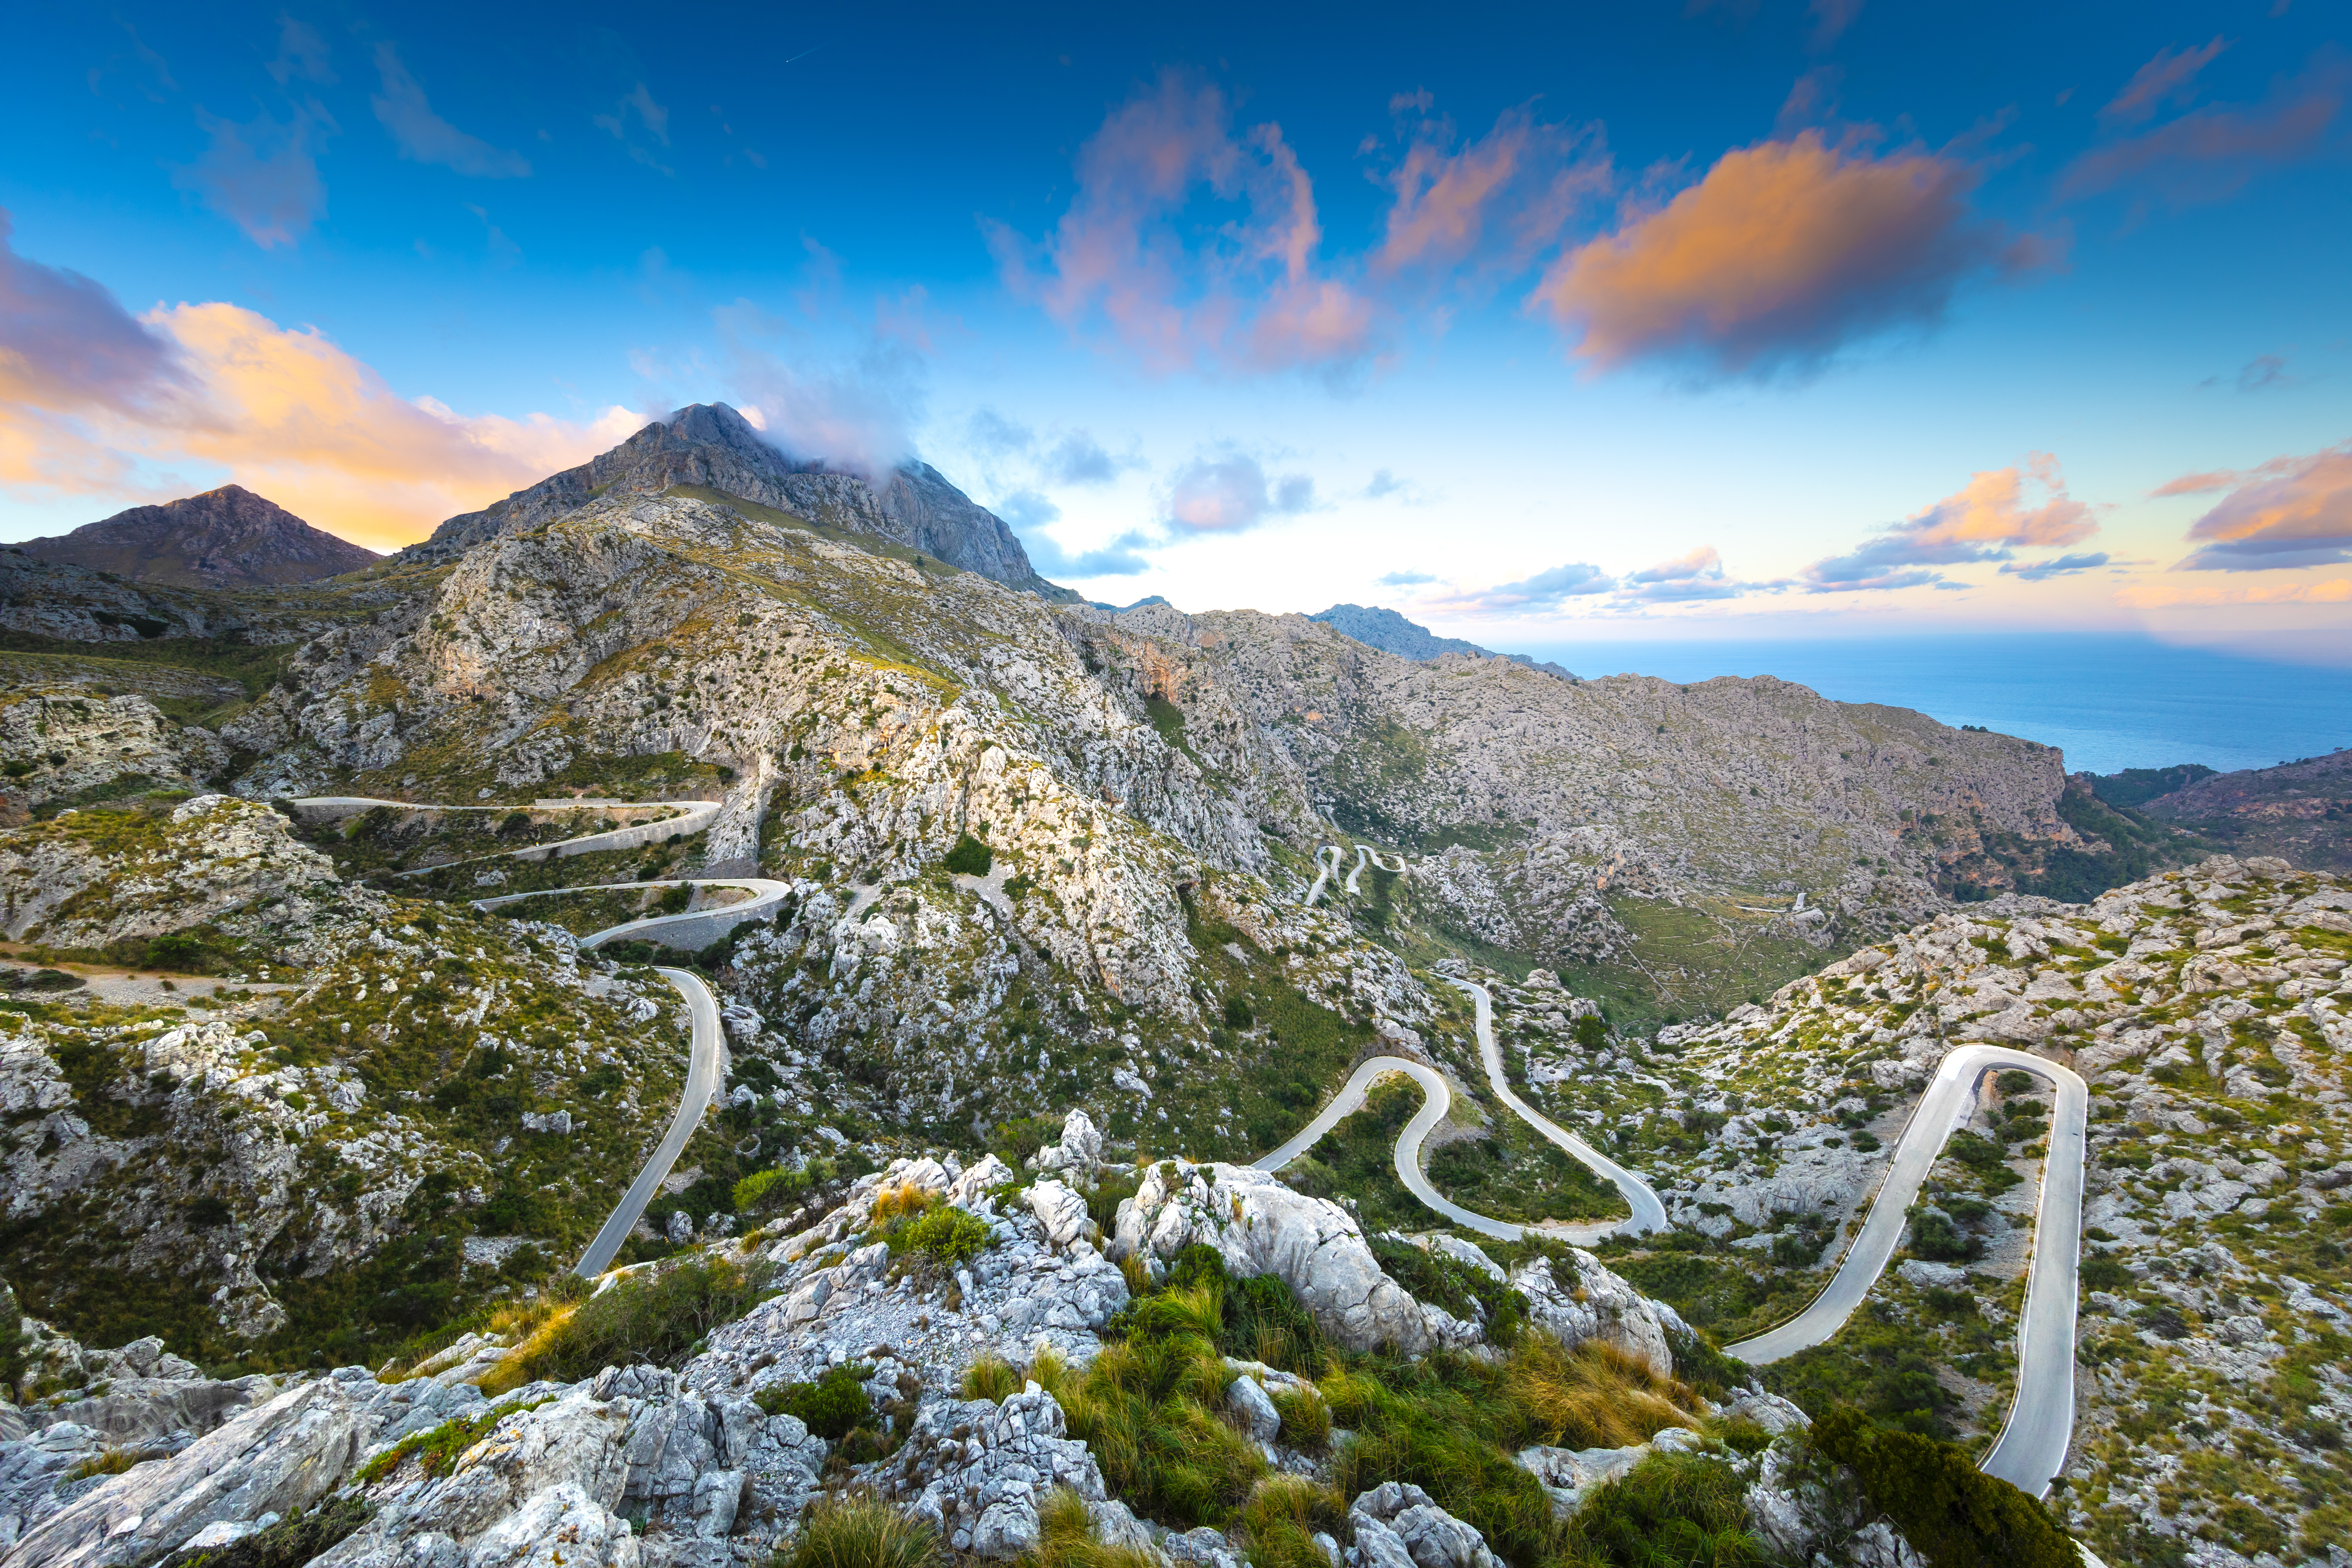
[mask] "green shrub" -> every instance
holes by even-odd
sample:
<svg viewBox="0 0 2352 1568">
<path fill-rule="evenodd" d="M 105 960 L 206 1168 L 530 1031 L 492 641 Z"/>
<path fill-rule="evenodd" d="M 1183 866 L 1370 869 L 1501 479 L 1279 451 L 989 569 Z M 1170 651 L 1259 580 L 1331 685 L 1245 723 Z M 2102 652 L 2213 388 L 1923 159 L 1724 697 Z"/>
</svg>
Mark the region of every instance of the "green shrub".
<svg viewBox="0 0 2352 1568">
<path fill-rule="evenodd" d="M 991 1149 L 1008 1164 L 1017 1170 L 1023 1168 L 1028 1159 L 1048 1145 L 1058 1143 L 1063 1122 L 1051 1117 L 1032 1117 L 1013 1120 L 999 1124 L 991 1136 Z"/>
<path fill-rule="evenodd" d="M 1977 1248 L 1970 1239 L 1962 1236 L 1950 1217 L 1937 1210 L 1924 1210 L 1912 1218 L 1908 1250 L 1916 1257 L 1937 1261 L 1960 1262 L 1969 1260 L 1976 1255 Z"/>
<path fill-rule="evenodd" d="M 986 876 L 992 867 L 992 852 L 990 847 L 967 833 L 961 835 L 942 861 L 943 868 L 951 874 Z"/>
<path fill-rule="evenodd" d="M 871 1495 L 821 1500 L 812 1510 L 788 1557 L 779 1554 L 780 1568 L 932 1568 L 941 1557 L 937 1532 L 929 1523 L 901 1513 Z"/>
<path fill-rule="evenodd" d="M 1864 1495 L 1937 1568 L 2074 1568 L 2080 1560 L 2071 1542 L 2036 1502 L 2013 1485 L 1983 1473 L 1959 1447 L 1916 1434 L 1875 1428 L 1861 1412 L 1846 1407 L 1829 1412 L 1811 1427 L 1811 1443 L 1818 1452 L 1854 1471 Z"/>
<path fill-rule="evenodd" d="M 1223 1008 L 1223 1019 L 1226 1027 L 1234 1030 L 1248 1029 L 1255 1021 L 1246 995 L 1236 994 L 1225 998 Z"/>
<path fill-rule="evenodd" d="M 1702 1455 L 1654 1453 L 1622 1479 L 1598 1490 L 1568 1527 L 1575 1561 L 1622 1568 L 1763 1568 L 1773 1561 L 1759 1542 L 1745 1530 L 1744 1483 L 1726 1463 Z"/>
<path fill-rule="evenodd" d="M 367 1462 L 357 1474 L 362 1485 L 370 1485 L 395 1472 L 405 1460 L 415 1456 L 426 1479 L 436 1477 L 454 1467 L 458 1457 L 489 1433 L 504 1416 L 550 1402 L 544 1399 L 527 1403 L 496 1405 L 471 1416 L 455 1418 L 425 1431 L 413 1434 Z"/>
<path fill-rule="evenodd" d="M 655 907 L 657 913 L 667 915 L 683 912 L 691 901 L 694 892 L 693 887 L 682 884 L 664 889 L 656 899 Z"/>
<path fill-rule="evenodd" d="M 2078 1268 L 2079 1282 L 2085 1289 L 2113 1291 L 2130 1288 L 2136 1281 L 2128 1268 L 2109 1254 L 2093 1252 L 2083 1257 Z"/>
<path fill-rule="evenodd" d="M 852 1363 L 830 1368 L 816 1382 L 799 1382 L 761 1389 L 753 1399 L 767 1415 L 791 1415 L 801 1420 L 811 1433 L 830 1441 L 838 1441 L 870 1419 L 873 1406 L 863 1385 L 874 1370 L 868 1365 Z"/>
<path fill-rule="evenodd" d="M 1420 1300 L 1441 1307 L 1459 1320 L 1483 1323 L 1489 1342 L 1506 1347 L 1515 1341 L 1526 1323 L 1528 1308 L 1525 1297 L 1474 1266 L 1417 1245 L 1375 1237 L 1370 1247 L 1384 1273 Z"/>
<path fill-rule="evenodd" d="M 625 1366 L 645 1362 L 668 1366 L 680 1365 L 695 1345 L 715 1329 L 740 1317 L 765 1297 L 768 1270 L 763 1267 L 744 1268 L 725 1260 L 693 1259 L 620 1279 L 566 1315 L 552 1319 L 480 1382 L 485 1393 L 494 1394 L 540 1378 L 575 1383 L 610 1365 Z"/>
<path fill-rule="evenodd" d="M 328 1552 L 359 1529 L 373 1513 L 371 1505 L 355 1496 L 330 1499 L 309 1511 L 297 1508 L 278 1522 L 225 1546 L 180 1551 L 162 1560 L 161 1568 L 299 1568 Z"/>
<path fill-rule="evenodd" d="M 887 1237 L 893 1256 L 913 1256 L 949 1268 L 977 1256 L 989 1243 L 992 1236 L 987 1222 L 963 1209 L 942 1205 L 892 1226 Z"/>
<path fill-rule="evenodd" d="M 1596 1015 L 1588 1015 L 1576 1020 L 1573 1031 L 1574 1037 L 1579 1046 L 1587 1049 L 1600 1049 L 1607 1043 L 1607 1027 L 1603 1019 Z"/>
</svg>

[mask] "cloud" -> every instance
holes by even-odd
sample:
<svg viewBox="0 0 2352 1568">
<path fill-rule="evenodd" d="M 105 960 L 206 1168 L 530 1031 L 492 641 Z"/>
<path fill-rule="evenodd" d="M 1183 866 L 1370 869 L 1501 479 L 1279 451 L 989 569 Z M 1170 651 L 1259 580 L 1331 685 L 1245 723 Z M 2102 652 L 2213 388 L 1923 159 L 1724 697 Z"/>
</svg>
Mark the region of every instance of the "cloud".
<svg viewBox="0 0 2352 1568">
<path fill-rule="evenodd" d="M 627 119 L 634 112 L 639 127 L 665 148 L 670 146 L 667 109 L 655 100 L 642 80 L 619 100 L 614 112 L 592 116 L 592 124 L 606 131 L 621 143 L 633 160 L 666 174 L 674 173 L 658 160 L 652 151 L 630 134 Z"/>
<path fill-rule="evenodd" d="M 331 66 L 331 50 L 320 34 L 312 27 L 283 12 L 279 13 L 280 40 L 278 55 L 264 67 L 281 88 L 299 79 L 320 85 L 332 85 L 341 80 Z"/>
<path fill-rule="evenodd" d="M 1682 556 L 1625 575 L 1619 587 L 1616 599 L 1622 604 L 1671 603 L 1737 597 L 1760 585 L 1731 581 L 1725 572 L 1717 551 L 1712 546 L 1699 546 Z"/>
<path fill-rule="evenodd" d="M 1382 585 L 1402 587 L 1424 584 L 1439 581 L 1433 574 L 1406 570 L 1391 571 L 1375 580 Z"/>
<path fill-rule="evenodd" d="M 2161 583 L 2132 585 L 2118 590 L 2115 596 L 2122 604 L 2137 608 L 2279 604 L 2352 604 L 2352 579 L 2340 578 L 2308 584 L 2231 588 L 2195 586 L 2188 587 Z"/>
<path fill-rule="evenodd" d="M 75 271 L 46 266 L 13 251 L 11 215 L 0 208 L 0 404 L 53 413 L 72 413 L 95 407 L 132 415 L 189 384 L 175 345 L 168 337 L 133 318 L 104 286 Z"/>
<path fill-rule="evenodd" d="M 1076 193 L 1049 237 L 1034 244 L 1000 223 L 982 221 L 1007 287 L 1076 333 L 1099 332 L 1155 372 L 1198 368 L 1274 370 L 1305 367 L 1343 371 L 1362 363 L 1373 348 L 1374 315 L 1369 301 L 1322 268 L 1318 259 L 1322 233 L 1310 181 L 1276 123 L 1234 131 L 1224 95 L 1173 71 L 1111 113 L 1078 154 Z"/>
<path fill-rule="evenodd" d="M 2012 546 L 2054 547 L 2080 542 L 2098 530 L 2089 507 L 2070 498 L 2059 465 L 2051 455 L 2035 453 L 2025 465 L 1977 472 L 1964 489 L 1896 524 L 1849 554 L 1817 561 L 1800 574 L 1809 592 L 1883 591 L 1942 582 L 1941 575 L 1927 567 L 2006 560 Z M 2029 485 L 2044 492 L 2041 505 L 2029 507 L 2026 493 Z"/>
<path fill-rule="evenodd" d="M 2300 385 L 2305 378 L 2289 374 L 2287 358 L 2275 354 L 2263 354 L 2256 357 L 2241 367 L 2228 381 L 2240 393 L 2251 393 Z M 2200 385 L 2205 387 L 2223 385 L 2223 377 L 2207 377 Z"/>
<path fill-rule="evenodd" d="M 722 321 L 722 335 L 729 336 L 730 384 L 761 410 L 770 440 L 789 457 L 879 480 L 916 456 L 913 430 L 922 401 L 919 374 L 912 361 L 879 342 L 854 360 L 823 365 L 772 354 L 747 338 L 730 332 Z"/>
<path fill-rule="evenodd" d="M 1875 157 L 1809 131 L 1725 153 L 1700 181 L 1657 209 L 1629 216 L 1615 232 L 1570 249 L 1555 262 L 1529 300 L 1580 338 L 1573 353 L 1603 369 L 1649 358 L 1682 361 L 1719 374 L 1753 375 L 1815 365 L 1852 342 L 1896 327 L 1933 324 L 1961 281 L 1981 272 L 2015 270 L 2040 258 L 2035 243 L 2008 240 L 1968 207 L 1977 172 L 1955 158 L 1917 151 Z"/>
<path fill-rule="evenodd" d="M 1864 8 L 1864 0 L 1811 0 L 1810 9 L 1815 20 L 1815 28 L 1811 46 L 1816 48 L 1827 47 L 1843 33 Z"/>
<path fill-rule="evenodd" d="M 1149 466 L 1141 457 L 1133 453 L 1116 456 L 1107 451 L 1085 430 L 1066 432 L 1043 458 L 1043 468 L 1050 481 L 1064 485 L 1103 485 L 1114 482 L 1122 472 Z"/>
<path fill-rule="evenodd" d="M 1165 521 L 1177 530 L 1196 534 L 1230 533 L 1246 531 L 1276 517 L 1298 514 L 1315 506 L 1313 479 L 1302 474 L 1279 475 L 1270 479 L 1255 458 L 1235 452 L 1218 458 L 1199 458 L 1175 472 L 1168 488 Z"/>
<path fill-rule="evenodd" d="M 493 222 L 483 206 L 467 203 L 467 207 L 484 226 L 486 232 L 485 242 L 488 255 L 493 264 L 501 268 L 513 265 L 521 258 L 520 247 Z"/>
<path fill-rule="evenodd" d="M 325 190 L 314 157 L 313 138 L 325 123 L 307 110 L 296 110 L 288 122 L 280 124 L 265 110 L 250 122 L 239 123 L 215 117 L 198 107 L 196 120 L 212 140 L 206 152 L 194 164 L 173 169 L 173 186 L 196 193 L 208 207 L 235 223 L 264 249 L 296 244 L 325 212 Z"/>
<path fill-rule="evenodd" d="M 1615 579 L 1590 563 L 1570 563 L 1536 574 L 1517 582 L 1443 596 L 1431 607 L 1449 613 L 1484 613 L 1509 616 L 1535 614 L 1559 608 L 1569 600 L 1603 595 L 1616 586 Z"/>
<path fill-rule="evenodd" d="M 2352 87 L 2352 70 L 2341 58 L 2328 53 L 2315 59 L 2298 78 L 2278 79 L 2263 103 L 2249 105 L 2218 105 L 2189 112 L 2146 132 L 2094 147 L 2078 156 L 2061 175 L 2054 190 L 2061 200 L 2078 200 L 2125 185 L 2145 186 L 2175 208 L 2229 197 L 2264 167 L 2289 163 L 2315 150 L 2337 117 Z"/>
<path fill-rule="evenodd" d="M 421 86 L 404 65 L 392 43 L 378 43 L 373 52 L 383 90 L 370 99 L 375 116 L 391 133 L 402 157 L 420 163 L 443 165 L 467 176 L 495 179 L 529 176 L 532 166 L 520 153 L 499 149 L 455 127 L 433 110 Z"/>
<path fill-rule="evenodd" d="M 2245 472 L 2188 475 L 2158 489 L 2158 495 L 2178 495 L 2228 488 L 2228 493 L 2190 528 L 2189 538 L 2202 546 L 2178 565 L 2182 570 L 2248 571 L 2319 565 L 2352 561 L 2352 441 L 2305 457 L 2281 458 Z"/>
<path fill-rule="evenodd" d="M 992 409 L 982 408 L 971 416 L 969 424 L 971 443 L 991 455 L 1008 456 L 1026 452 L 1034 441 L 1034 432 L 1026 426 Z"/>
<path fill-rule="evenodd" d="M 2203 48 L 2163 49 L 2139 68 L 2116 97 L 2096 112 L 2101 125 L 2109 129 L 2140 123 L 2151 118 L 2160 107 L 2186 104 L 2193 95 L 2193 78 L 2229 45 L 2218 35 Z"/>
<path fill-rule="evenodd" d="M 1137 552 L 1159 542 L 1139 531 L 1129 531 L 1102 547 L 1072 554 L 1043 529 L 1062 516 L 1061 508 L 1034 489 L 1023 489 L 1003 496 L 990 508 L 1019 533 L 1035 571 L 1050 578 L 1085 578 L 1135 575 L 1149 569 L 1150 563 Z"/>
<path fill-rule="evenodd" d="M 1384 468 L 1376 470 L 1361 492 L 1362 499 L 1372 500 L 1394 499 L 1402 505 L 1418 507 L 1429 504 L 1431 498 L 1419 485 L 1408 479 L 1401 479 L 1389 469 Z"/>
<path fill-rule="evenodd" d="M 2111 558 L 2105 552 L 2084 554 L 2070 554 L 2024 565 L 2005 563 L 1999 569 L 1999 574 L 2012 575 L 2025 582 L 2039 582 L 2053 577 L 2091 570 L 2107 565 Z"/>
<path fill-rule="evenodd" d="M 1524 106 L 1503 111 L 1487 135 L 1452 152 L 1456 132 L 1449 119 L 1423 121 L 1401 161 L 1379 180 L 1392 193 L 1383 239 L 1370 262 L 1375 274 L 1418 270 L 1454 274 L 1466 266 L 1508 273 L 1518 272 L 1554 240 L 1581 203 L 1607 192 L 1612 180 L 1612 164 L 1598 126 L 1578 128 L 1540 121 Z M 1429 100 L 1425 92 L 1402 103 L 1425 113 Z"/>
</svg>

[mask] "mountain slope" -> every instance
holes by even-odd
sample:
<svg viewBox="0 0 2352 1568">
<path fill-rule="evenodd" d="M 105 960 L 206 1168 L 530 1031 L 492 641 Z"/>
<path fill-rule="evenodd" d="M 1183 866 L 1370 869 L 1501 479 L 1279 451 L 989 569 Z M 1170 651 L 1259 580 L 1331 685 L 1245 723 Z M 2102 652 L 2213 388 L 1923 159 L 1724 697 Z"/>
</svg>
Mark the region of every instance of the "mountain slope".
<svg viewBox="0 0 2352 1568">
<path fill-rule="evenodd" d="M 159 505 L 132 508 L 61 536 L 27 540 L 16 548 L 40 560 L 79 565 L 138 581 L 181 586 L 222 589 L 304 583 L 362 569 L 381 559 L 377 554 L 316 528 L 260 496 L 234 485 Z"/>
<path fill-rule="evenodd" d="M 2352 749 L 2267 768 L 2204 774 L 2147 800 L 2138 809 L 2157 820 L 2197 832 L 2240 853 L 2277 856 L 2307 868 L 2352 872 Z"/>
<path fill-rule="evenodd" d="M 771 507 L 814 523 L 896 544 L 1015 586 L 1039 590 L 1055 598 L 1076 597 L 1037 576 L 1018 540 L 1003 521 L 974 503 L 929 465 L 916 462 L 895 470 L 878 489 L 859 475 L 826 470 L 822 462 L 797 462 L 780 452 L 738 412 L 725 404 L 693 405 L 642 429 L 621 446 L 478 511 L 450 518 L 412 552 L 443 560 L 496 537 L 531 530 L 613 490 L 658 494 L 677 488 L 717 493 Z"/>
<path fill-rule="evenodd" d="M 1463 639 L 1439 637 L 1390 608 L 1339 604 L 1307 617 L 1330 626 L 1365 645 L 1421 663 L 1449 653 L 1509 659 L 1574 682 L 1578 678 L 1556 662 L 1534 660 L 1529 655 L 1496 653 Z"/>
</svg>

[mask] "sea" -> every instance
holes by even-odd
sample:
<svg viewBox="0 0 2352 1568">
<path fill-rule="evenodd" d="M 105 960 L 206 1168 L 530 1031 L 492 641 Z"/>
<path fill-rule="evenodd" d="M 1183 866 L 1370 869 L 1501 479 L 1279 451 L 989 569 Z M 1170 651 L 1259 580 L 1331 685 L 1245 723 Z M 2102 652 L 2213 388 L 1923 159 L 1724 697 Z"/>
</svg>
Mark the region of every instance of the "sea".
<svg viewBox="0 0 2352 1568">
<path fill-rule="evenodd" d="M 1979 634 L 1913 637 L 1755 641 L 1589 641 L 1528 646 L 1515 650 L 1558 662 L 1582 677 L 1636 672 L 1685 684 L 1719 676 L 1769 675 L 1803 685 L 1832 700 L 1911 707 L 1952 726 L 1975 725 L 2060 747 L 2070 771 L 2101 773 L 2197 762 L 2222 772 L 2271 766 L 2352 746 L 2352 668 L 2269 661 L 2131 636 Z"/>
</svg>

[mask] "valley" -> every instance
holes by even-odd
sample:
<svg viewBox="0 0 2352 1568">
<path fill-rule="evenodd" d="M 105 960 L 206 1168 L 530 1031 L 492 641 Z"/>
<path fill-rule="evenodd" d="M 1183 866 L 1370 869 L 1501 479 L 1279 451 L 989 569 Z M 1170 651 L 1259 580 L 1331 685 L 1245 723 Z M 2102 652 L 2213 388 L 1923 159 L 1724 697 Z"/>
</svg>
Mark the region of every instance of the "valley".
<svg viewBox="0 0 2352 1568">
<path fill-rule="evenodd" d="M 1045 1559 L 1057 1538 L 1131 1564 L 1631 1563 L 1615 1541 L 1700 1531 L 1724 1563 L 2071 1562 L 2338 1563 L 2352 1552 L 2342 1428 L 2352 1416 L 2346 995 L 2352 897 L 2317 838 L 2271 836 L 2218 855 L 2215 821 L 2274 798 L 2301 824 L 2323 783 L 2207 780 L 2129 801 L 2041 745 L 1765 679 L 1591 679 L 1433 641 L 1389 652 L 1307 616 L 1095 606 L 1036 576 L 1012 531 L 926 467 L 880 484 L 783 460 L 725 405 L 701 405 L 350 575 L 244 587 L 129 581 L 66 559 L 0 557 L 0 925 L 15 966 L 0 1001 L 0 1278 L 15 1294 L 0 1427 L 0 1563 L 154 1562 L 213 1530 L 223 1547 L 341 1509 L 326 1562 L 394 1563 L 406 1539 L 503 1563 L 562 1539 L 604 1563 L 761 1562 L 858 1491 L 927 1521 L 957 1553 Z M 1967 1500 L 1970 1559 L 1906 1476 L 1924 1466 Z"/>
</svg>

